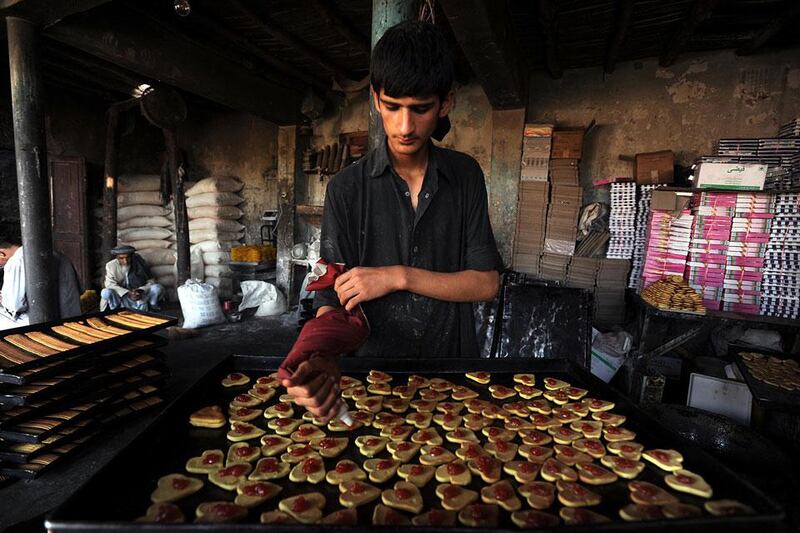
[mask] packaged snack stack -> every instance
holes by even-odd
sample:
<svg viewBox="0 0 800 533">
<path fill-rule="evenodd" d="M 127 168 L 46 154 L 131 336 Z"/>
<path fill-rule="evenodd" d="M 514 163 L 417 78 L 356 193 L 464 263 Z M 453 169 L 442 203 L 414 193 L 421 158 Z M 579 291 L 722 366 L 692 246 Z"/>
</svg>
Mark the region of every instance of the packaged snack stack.
<svg viewBox="0 0 800 533">
<path fill-rule="evenodd" d="M 632 257 L 632 266 L 628 284 L 628 288 L 638 289 L 640 285 L 647 239 L 647 230 L 653 189 L 661 185 L 638 185 L 638 198 L 636 208 L 634 245 Z"/>
<path fill-rule="evenodd" d="M 642 276 L 642 289 L 658 280 L 672 276 L 683 276 L 690 244 L 694 217 L 687 208 L 676 215 L 671 212 L 663 210 L 652 210 L 648 227 L 646 252 Z"/>
<path fill-rule="evenodd" d="M 685 277 L 689 285 L 700 294 L 705 308 L 718 310 L 722 305 L 728 243 L 736 202 L 736 194 L 707 192 L 695 196 L 695 217 Z"/>
<path fill-rule="evenodd" d="M 764 267 L 760 313 L 764 315 L 795 319 L 800 318 L 800 193 L 780 193 L 776 195 L 773 208 L 774 217 L 769 232 L 769 236 L 764 257 Z"/>
<path fill-rule="evenodd" d="M 611 235 L 609 246 L 606 257 L 614 259 L 631 259 L 634 251 L 636 208 L 636 183 L 611 183 L 611 208 L 609 224 Z"/>
</svg>

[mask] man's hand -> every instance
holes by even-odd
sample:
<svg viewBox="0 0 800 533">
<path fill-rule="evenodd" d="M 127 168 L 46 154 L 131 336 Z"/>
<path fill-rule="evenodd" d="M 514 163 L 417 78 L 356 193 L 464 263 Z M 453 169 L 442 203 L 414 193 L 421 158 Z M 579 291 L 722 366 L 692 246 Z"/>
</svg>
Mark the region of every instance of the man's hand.
<svg viewBox="0 0 800 533">
<path fill-rule="evenodd" d="M 326 423 L 332 418 L 337 415 L 340 408 L 340 395 L 339 384 L 340 372 L 336 358 L 332 357 L 313 357 L 300 364 L 291 379 L 282 380 L 282 385 L 287 389 L 287 393 L 294 396 L 296 404 L 303 406 L 314 415 Z"/>
<path fill-rule="evenodd" d="M 380 298 L 388 294 L 403 289 L 405 272 L 404 266 L 389 266 L 387 267 L 356 267 L 339 276 L 335 282 L 334 288 L 339 298 L 340 303 L 349 311 L 353 310 L 359 304 Z"/>
<path fill-rule="evenodd" d="M 133 301 L 137 301 L 141 299 L 141 293 L 140 293 L 136 290 L 129 290 L 127 296 Z"/>
</svg>

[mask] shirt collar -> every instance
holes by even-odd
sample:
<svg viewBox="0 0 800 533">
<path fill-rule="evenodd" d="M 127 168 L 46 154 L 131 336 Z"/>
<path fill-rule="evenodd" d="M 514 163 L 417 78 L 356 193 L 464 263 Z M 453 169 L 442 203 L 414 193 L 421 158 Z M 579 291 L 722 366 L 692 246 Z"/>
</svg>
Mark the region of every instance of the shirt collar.
<svg viewBox="0 0 800 533">
<path fill-rule="evenodd" d="M 387 141 L 384 136 L 383 142 L 370 154 L 371 160 L 368 165 L 369 177 L 374 178 L 380 177 L 386 172 L 387 168 L 391 168 L 391 162 L 388 151 Z M 429 140 L 429 155 L 428 168 L 426 173 L 431 174 L 435 171 L 440 177 L 449 178 L 447 171 L 448 167 L 445 160 L 441 156 L 441 150 Z"/>
</svg>

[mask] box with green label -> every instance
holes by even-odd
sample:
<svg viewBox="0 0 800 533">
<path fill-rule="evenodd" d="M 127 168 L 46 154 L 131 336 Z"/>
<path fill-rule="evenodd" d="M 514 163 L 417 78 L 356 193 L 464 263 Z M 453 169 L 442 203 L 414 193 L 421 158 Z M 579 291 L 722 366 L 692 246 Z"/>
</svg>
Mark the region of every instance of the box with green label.
<svg viewBox="0 0 800 533">
<path fill-rule="evenodd" d="M 768 166 L 764 164 L 742 163 L 721 163 L 705 162 L 699 164 L 695 170 L 695 187 L 700 188 L 726 189 L 743 191 L 747 190 L 754 191 L 763 190 Z"/>
</svg>

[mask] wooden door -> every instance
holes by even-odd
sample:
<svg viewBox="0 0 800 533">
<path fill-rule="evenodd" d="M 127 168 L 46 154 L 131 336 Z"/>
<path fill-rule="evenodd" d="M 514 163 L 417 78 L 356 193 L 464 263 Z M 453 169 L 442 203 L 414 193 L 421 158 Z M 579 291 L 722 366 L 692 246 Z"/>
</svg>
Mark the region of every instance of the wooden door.
<svg viewBox="0 0 800 533">
<path fill-rule="evenodd" d="M 86 192 L 87 185 L 84 159 L 80 157 L 49 156 L 51 188 L 54 248 L 68 258 L 75 268 L 82 288 L 90 287 L 90 275 L 88 241 L 88 222 Z"/>
</svg>

